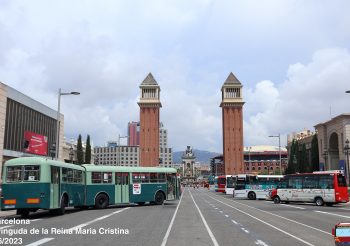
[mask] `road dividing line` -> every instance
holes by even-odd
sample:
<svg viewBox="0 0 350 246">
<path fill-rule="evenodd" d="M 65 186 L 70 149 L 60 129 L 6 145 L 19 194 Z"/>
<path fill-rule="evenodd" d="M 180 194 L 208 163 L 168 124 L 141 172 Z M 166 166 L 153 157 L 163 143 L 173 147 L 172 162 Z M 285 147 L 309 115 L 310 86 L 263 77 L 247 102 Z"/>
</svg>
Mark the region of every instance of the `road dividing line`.
<svg viewBox="0 0 350 246">
<path fill-rule="evenodd" d="M 230 220 L 236 225 L 239 225 L 237 224 L 239 223 L 234 220 Z"/>
<path fill-rule="evenodd" d="M 226 214 L 225 217 L 228 218 L 230 216 Z"/>
<path fill-rule="evenodd" d="M 120 210 L 114 212 L 100 217 L 90 221 L 79 225 L 68 229 L 69 230 L 77 230 L 93 223 L 109 217 L 113 215 L 124 211 L 130 208 L 131 207 L 128 207 L 124 208 Z"/>
<path fill-rule="evenodd" d="M 171 221 L 169 225 L 165 235 L 162 242 L 161 246 L 165 246 L 166 244 L 171 230 L 176 216 L 183 197 L 186 190 L 186 188 L 181 195 L 181 197 L 175 211 Z"/>
<path fill-rule="evenodd" d="M 234 207 L 229 204 L 223 202 L 217 199 L 210 196 L 208 196 L 215 200 L 234 209 L 256 220 L 260 221 L 260 222 L 265 224 L 293 238 L 307 245 L 311 246 L 315 246 L 315 245 L 308 242 L 296 236 L 281 229 L 273 225 L 258 218 L 244 211 Z"/>
<path fill-rule="evenodd" d="M 285 204 L 278 204 L 280 205 L 290 207 L 299 209 L 304 210 L 305 210 L 305 208 L 291 205 Z"/>
<path fill-rule="evenodd" d="M 10 225 L 6 226 L 0 227 L 0 231 L 1 230 L 8 228 L 13 227 L 13 225 Z"/>
<path fill-rule="evenodd" d="M 257 240 L 255 243 L 256 245 L 267 246 L 269 245 L 267 244 L 261 240 Z"/>
<path fill-rule="evenodd" d="M 314 212 L 325 214 L 326 214 L 339 217 L 350 219 L 350 216 L 338 215 L 340 214 L 331 213 L 327 212 L 319 211 L 314 210 Z"/>
<path fill-rule="evenodd" d="M 54 240 L 54 238 L 44 238 L 42 239 L 27 245 L 25 246 L 37 246 L 43 244 L 52 240 Z"/>
<path fill-rule="evenodd" d="M 304 226 L 309 228 L 323 233 L 332 236 L 332 234 L 330 233 L 317 228 L 307 225 L 297 221 L 290 219 L 287 218 L 270 212 L 268 212 L 264 210 L 250 206 L 245 204 L 228 199 L 224 197 L 224 199 L 225 199 L 231 202 L 244 206 L 254 209 L 258 211 L 263 212 L 267 214 L 269 214 L 273 216 L 278 217 L 291 222 Z M 207 195 L 209 197 L 216 200 L 216 199 L 211 196 Z"/>
<path fill-rule="evenodd" d="M 219 245 L 216 239 L 208 225 L 204 217 L 195 201 L 190 191 L 190 195 L 198 211 L 205 226 L 210 237 L 211 238 L 214 245 L 215 246 L 219 246 Z"/>
</svg>

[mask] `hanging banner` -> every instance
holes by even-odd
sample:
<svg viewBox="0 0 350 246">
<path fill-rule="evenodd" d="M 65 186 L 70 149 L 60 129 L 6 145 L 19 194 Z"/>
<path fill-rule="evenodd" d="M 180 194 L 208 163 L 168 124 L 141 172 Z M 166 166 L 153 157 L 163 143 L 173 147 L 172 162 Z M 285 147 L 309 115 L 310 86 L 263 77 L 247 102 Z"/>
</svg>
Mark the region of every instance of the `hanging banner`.
<svg viewBox="0 0 350 246">
<path fill-rule="evenodd" d="M 25 141 L 24 144 L 24 152 L 38 155 L 42 155 L 46 156 L 47 154 L 48 144 L 47 137 L 39 134 L 34 133 L 29 131 L 25 131 L 24 136 Z"/>
</svg>

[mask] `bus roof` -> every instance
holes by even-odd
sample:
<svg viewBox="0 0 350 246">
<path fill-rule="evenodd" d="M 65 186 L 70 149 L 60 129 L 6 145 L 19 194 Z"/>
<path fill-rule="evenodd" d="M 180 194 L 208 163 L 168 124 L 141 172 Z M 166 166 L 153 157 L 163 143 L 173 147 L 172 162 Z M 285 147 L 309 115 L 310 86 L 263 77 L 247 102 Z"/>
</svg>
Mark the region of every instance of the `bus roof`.
<svg viewBox="0 0 350 246">
<path fill-rule="evenodd" d="M 137 167 L 117 166 L 106 166 L 90 164 L 83 164 L 85 165 L 81 165 L 87 170 L 85 171 L 96 172 L 144 172 L 171 173 L 177 173 L 177 171 L 175 168 L 157 167 Z"/>
<path fill-rule="evenodd" d="M 20 158 L 15 158 L 7 161 L 5 162 L 5 166 L 9 166 L 26 165 L 46 165 L 44 164 L 58 166 L 68 168 L 72 168 L 84 171 L 84 168 L 79 165 L 68 163 L 63 162 L 43 157 L 18 157 Z"/>
</svg>

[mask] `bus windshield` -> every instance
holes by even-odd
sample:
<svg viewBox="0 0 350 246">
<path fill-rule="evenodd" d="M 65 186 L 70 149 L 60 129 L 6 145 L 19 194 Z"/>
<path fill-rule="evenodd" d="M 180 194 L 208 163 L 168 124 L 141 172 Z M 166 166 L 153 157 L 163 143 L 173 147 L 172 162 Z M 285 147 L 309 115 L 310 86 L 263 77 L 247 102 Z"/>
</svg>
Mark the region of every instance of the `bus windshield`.
<svg viewBox="0 0 350 246">
<path fill-rule="evenodd" d="M 338 182 L 338 186 L 341 187 L 345 187 L 347 186 L 345 176 L 341 174 L 338 174 L 337 176 Z"/>
</svg>

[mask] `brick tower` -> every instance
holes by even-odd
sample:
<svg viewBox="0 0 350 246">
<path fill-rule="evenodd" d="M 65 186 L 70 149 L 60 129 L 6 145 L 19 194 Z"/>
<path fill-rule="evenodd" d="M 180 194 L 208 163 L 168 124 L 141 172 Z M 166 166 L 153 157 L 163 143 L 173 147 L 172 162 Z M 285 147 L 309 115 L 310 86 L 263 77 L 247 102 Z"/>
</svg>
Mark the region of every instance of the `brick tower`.
<svg viewBox="0 0 350 246">
<path fill-rule="evenodd" d="M 147 166 L 145 167 L 158 166 L 159 164 L 159 117 L 161 104 L 160 99 L 160 88 L 151 73 L 149 73 L 140 86 L 141 91 L 140 100 L 138 104 L 140 108 L 140 166 Z"/>
<path fill-rule="evenodd" d="M 243 106 L 244 104 L 242 94 L 242 85 L 240 81 L 231 72 L 222 87 L 222 101 L 220 105 L 222 109 L 223 137 L 223 161 L 226 175 L 236 174 L 245 172 L 244 165 L 243 142 Z"/>
</svg>

